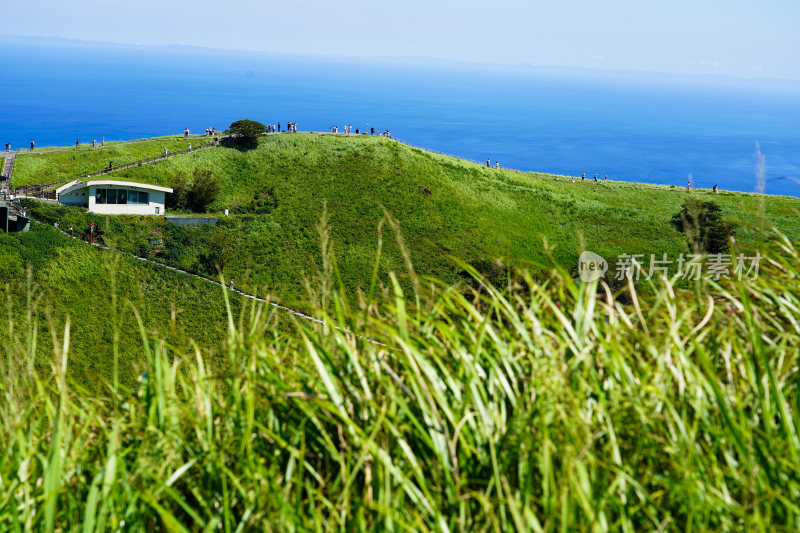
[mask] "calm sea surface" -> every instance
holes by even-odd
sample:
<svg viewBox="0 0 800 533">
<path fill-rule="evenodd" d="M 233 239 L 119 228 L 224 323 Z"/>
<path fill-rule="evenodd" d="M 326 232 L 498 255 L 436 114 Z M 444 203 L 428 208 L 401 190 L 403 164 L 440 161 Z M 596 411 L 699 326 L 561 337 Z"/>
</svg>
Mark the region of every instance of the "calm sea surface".
<svg viewBox="0 0 800 533">
<path fill-rule="evenodd" d="M 66 43 L 38 43 L 0 37 L 0 141 L 24 148 L 32 137 L 38 146 L 91 142 L 92 137 L 120 140 L 182 132 L 186 126 L 196 133 L 211 125 L 222 131 L 233 121 L 245 117 L 267 123 L 294 121 L 300 130 L 328 130 L 331 125 L 389 129 L 393 136 L 421 146 L 480 161 L 490 158 L 505 167 L 571 175 L 608 174 L 609 178 L 685 186 L 690 173 L 696 186 L 751 191 L 757 188 L 756 142 L 766 158 L 766 193 L 800 196 L 800 99 L 800 85 L 794 84 L 619 74 L 599 72 L 499 68 L 441 63 L 415 63 L 316 59 L 190 49 L 154 49 Z"/>
</svg>

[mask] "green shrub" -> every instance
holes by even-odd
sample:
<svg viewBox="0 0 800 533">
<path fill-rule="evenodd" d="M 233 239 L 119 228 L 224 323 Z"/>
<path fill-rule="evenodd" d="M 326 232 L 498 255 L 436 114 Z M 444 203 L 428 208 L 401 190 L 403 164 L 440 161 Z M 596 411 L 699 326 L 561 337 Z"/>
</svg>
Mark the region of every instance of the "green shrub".
<svg viewBox="0 0 800 533">
<path fill-rule="evenodd" d="M 695 196 L 689 196 L 685 201 L 680 212 L 676 213 L 672 218 L 672 225 L 677 229 L 685 234 L 693 251 L 699 253 L 718 254 L 728 249 L 731 237 L 736 233 L 734 225 L 722 219 L 722 209 L 714 202 L 701 199 Z"/>
<path fill-rule="evenodd" d="M 169 187 L 173 189 L 172 193 L 166 195 L 166 206 L 167 208 L 179 210 L 186 209 L 187 204 L 188 184 L 188 176 L 186 172 L 178 168 L 172 175 L 169 180 Z"/>
<path fill-rule="evenodd" d="M 215 200 L 220 191 L 220 186 L 217 180 L 209 169 L 196 168 L 193 173 L 193 180 L 191 186 L 187 192 L 186 197 L 187 206 L 195 212 L 200 213 L 205 212 L 207 207 Z"/>
</svg>

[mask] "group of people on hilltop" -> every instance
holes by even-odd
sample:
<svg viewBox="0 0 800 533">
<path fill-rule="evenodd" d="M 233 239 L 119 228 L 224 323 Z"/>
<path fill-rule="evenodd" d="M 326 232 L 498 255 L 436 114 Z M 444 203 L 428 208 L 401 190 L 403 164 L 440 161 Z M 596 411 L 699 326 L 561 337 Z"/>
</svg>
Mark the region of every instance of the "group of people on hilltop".
<svg viewBox="0 0 800 533">
<path fill-rule="evenodd" d="M 595 173 L 593 180 L 595 182 L 599 182 L 599 174 Z M 581 177 L 581 181 L 585 181 L 586 179 L 586 173 L 582 171 Z M 605 173 L 603 181 L 608 181 L 608 177 Z"/>
<path fill-rule="evenodd" d="M 353 128 L 352 124 L 348 124 L 343 127 L 342 133 L 348 135 L 353 134 Z M 371 135 L 375 135 L 376 131 L 375 126 L 371 127 L 367 124 L 363 134 L 369 133 Z M 391 138 L 391 135 L 388 129 L 376 133 L 384 137 Z M 336 134 L 340 133 L 338 125 L 332 125 L 329 129 L 332 133 Z M 358 135 L 362 134 L 361 130 L 359 128 L 355 128 L 355 134 Z"/>
<path fill-rule="evenodd" d="M 267 133 L 281 133 L 282 129 L 281 123 L 279 122 L 275 124 L 267 124 Z M 297 132 L 297 123 L 291 122 L 286 122 L 286 132 L 290 132 L 295 133 Z"/>
<path fill-rule="evenodd" d="M 687 184 L 687 191 L 691 192 L 693 185 L 693 181 L 692 183 L 691 175 L 690 178 Z M 717 194 L 719 193 L 719 189 L 718 184 L 715 184 L 712 189 L 713 194 Z"/>
<path fill-rule="evenodd" d="M 29 145 L 29 150 L 33 151 L 35 147 L 35 143 L 34 139 L 31 139 Z M 11 149 L 11 143 L 6 141 L 5 146 L 5 151 L 10 153 Z M 92 148 L 96 148 L 98 144 L 97 138 L 92 138 Z M 102 148 L 105 143 L 105 138 L 101 137 L 99 144 Z M 75 143 L 75 147 L 79 148 L 80 144 L 80 140 L 76 139 Z"/>
<path fill-rule="evenodd" d="M 600 182 L 599 178 L 599 174 L 595 173 L 593 180 L 596 184 Z M 586 173 L 582 171 L 581 176 L 581 180 L 582 182 L 586 181 Z M 608 178 L 607 174 L 605 174 L 603 180 L 603 181 L 607 182 Z M 575 178 L 570 178 L 571 183 L 575 183 Z M 554 181 L 558 181 L 558 177 L 554 177 Z"/>
<path fill-rule="evenodd" d="M 97 138 L 93 138 L 91 142 L 91 144 L 92 148 L 96 148 L 98 144 Z M 78 149 L 80 146 L 80 139 L 76 138 L 75 144 L 75 148 Z M 101 136 L 100 146 L 103 147 L 105 143 L 105 138 Z M 34 146 L 33 140 L 31 140 L 31 151 L 33 148 L 33 144 Z"/>
<path fill-rule="evenodd" d="M 205 131 L 205 135 L 210 137 L 216 135 L 216 131 L 215 127 L 207 127 Z M 188 127 L 185 131 L 185 136 L 188 136 Z"/>
</svg>

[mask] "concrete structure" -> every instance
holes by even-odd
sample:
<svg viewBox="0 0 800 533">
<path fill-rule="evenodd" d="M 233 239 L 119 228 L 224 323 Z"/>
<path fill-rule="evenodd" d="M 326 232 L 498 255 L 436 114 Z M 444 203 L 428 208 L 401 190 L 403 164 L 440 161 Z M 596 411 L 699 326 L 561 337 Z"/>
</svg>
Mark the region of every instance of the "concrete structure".
<svg viewBox="0 0 800 533">
<path fill-rule="evenodd" d="M 106 180 L 83 182 L 76 180 L 60 187 L 55 191 L 60 204 L 87 207 L 89 212 L 116 215 L 126 214 L 137 215 L 164 215 L 165 194 L 174 192 L 171 188 L 133 182 Z"/>
<path fill-rule="evenodd" d="M 217 217 L 178 216 L 168 216 L 164 218 L 166 222 L 181 226 L 191 226 L 210 225 L 215 226 L 217 222 Z"/>
<path fill-rule="evenodd" d="M 0 202 L 0 231 L 7 233 L 20 232 L 25 232 L 30 230 L 30 218 L 24 216 L 23 212 L 19 207 L 19 203 L 9 205 L 5 202 Z"/>
</svg>

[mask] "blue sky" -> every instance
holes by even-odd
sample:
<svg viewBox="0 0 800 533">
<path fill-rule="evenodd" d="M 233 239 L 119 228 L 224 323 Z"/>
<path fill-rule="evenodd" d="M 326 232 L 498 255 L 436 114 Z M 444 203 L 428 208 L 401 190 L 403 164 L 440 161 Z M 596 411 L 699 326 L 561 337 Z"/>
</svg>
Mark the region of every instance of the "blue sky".
<svg viewBox="0 0 800 533">
<path fill-rule="evenodd" d="M 41 0 L 34 3 L 8 2 L 2 9 L 3 31 L 13 34 L 148 45 L 192 45 L 241 50 L 254 50 L 284 53 L 365 56 L 429 57 L 486 63 L 581 67 L 701 74 L 716 73 L 750 77 L 800 79 L 800 0 L 764 0 L 757 2 L 738 0 L 547 0 L 496 0 L 492 2 L 416 0 L 385 2 L 374 0 L 188 0 Z"/>
</svg>

